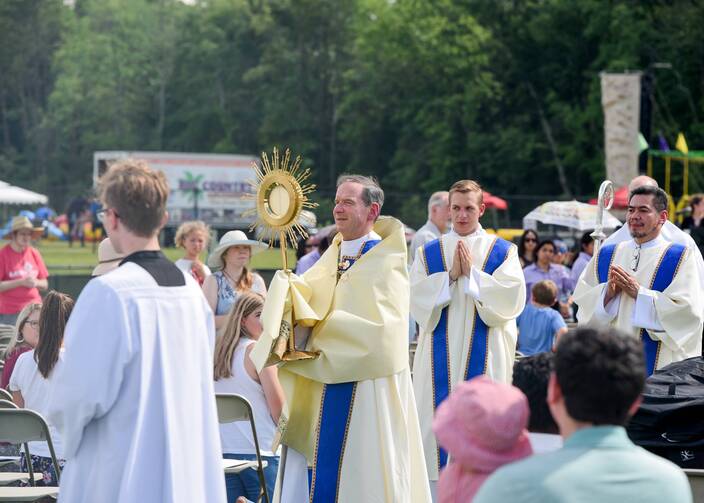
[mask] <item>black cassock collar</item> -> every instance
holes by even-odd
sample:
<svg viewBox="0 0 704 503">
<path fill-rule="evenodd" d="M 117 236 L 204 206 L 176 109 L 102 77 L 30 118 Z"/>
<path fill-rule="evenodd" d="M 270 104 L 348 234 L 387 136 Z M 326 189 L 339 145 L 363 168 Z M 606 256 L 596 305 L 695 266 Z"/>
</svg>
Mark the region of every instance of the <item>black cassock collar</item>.
<svg viewBox="0 0 704 503">
<path fill-rule="evenodd" d="M 160 287 L 170 287 L 183 286 L 186 284 L 183 272 L 169 260 L 165 256 L 159 249 L 152 251 L 138 251 L 131 254 L 126 257 L 120 262 L 120 266 L 128 262 L 132 262 L 138 265 L 147 271 L 155 280 Z"/>
</svg>

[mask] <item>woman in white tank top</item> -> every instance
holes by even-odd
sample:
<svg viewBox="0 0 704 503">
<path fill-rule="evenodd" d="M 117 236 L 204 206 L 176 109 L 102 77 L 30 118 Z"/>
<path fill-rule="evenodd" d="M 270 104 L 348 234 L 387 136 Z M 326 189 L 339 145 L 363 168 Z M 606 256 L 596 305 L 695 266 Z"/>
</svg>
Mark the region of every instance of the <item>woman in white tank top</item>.
<svg viewBox="0 0 704 503">
<path fill-rule="evenodd" d="M 272 497 L 278 469 L 279 458 L 271 449 L 276 428 L 285 396 L 278 380 L 276 366 L 268 366 L 258 373 L 249 357 L 254 344 L 262 333 L 260 317 L 263 305 L 263 296 L 252 292 L 247 292 L 239 295 L 229 314 L 222 335 L 216 340 L 214 365 L 215 393 L 235 393 L 246 397 L 252 405 L 261 453 L 268 464 L 264 471 L 268 494 Z M 224 457 L 232 459 L 257 459 L 250 426 L 247 422 L 220 424 L 221 443 Z M 240 495 L 252 501 L 258 500 L 260 488 L 257 473 L 253 470 L 245 470 L 237 474 L 226 474 L 226 480 L 228 503 L 234 503 Z"/>
</svg>

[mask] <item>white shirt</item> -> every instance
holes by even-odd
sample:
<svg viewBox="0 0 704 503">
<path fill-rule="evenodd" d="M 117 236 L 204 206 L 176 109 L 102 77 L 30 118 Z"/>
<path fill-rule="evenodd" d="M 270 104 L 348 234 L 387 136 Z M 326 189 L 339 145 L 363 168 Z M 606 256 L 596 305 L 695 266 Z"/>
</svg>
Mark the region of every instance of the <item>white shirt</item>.
<svg viewBox="0 0 704 503">
<path fill-rule="evenodd" d="M 418 248 L 435 239 L 439 238 L 443 234 L 432 221 L 428 220 L 425 224 L 416 231 L 411 242 L 410 249 L 410 259 L 411 263 L 415 259 L 415 255 Z"/>
<path fill-rule="evenodd" d="M 65 350 L 61 349 L 59 353 L 59 359 L 52 370 L 48 379 L 42 376 L 34 359 L 35 350 L 28 351 L 18 357 L 8 386 L 11 391 L 20 391 L 24 400 L 24 408 L 37 412 L 47 420 L 47 411 L 51 393 L 51 380 L 57 367 L 61 364 Z M 48 423 L 52 441 L 57 459 L 64 459 L 63 447 L 60 434 L 52 424 Z M 30 454 L 48 458 L 52 457 L 46 441 L 34 441 L 29 443 Z"/>
<path fill-rule="evenodd" d="M 340 247 L 340 256 L 351 257 L 358 257 L 360 254 L 363 245 L 368 241 L 377 240 L 381 240 L 381 238 L 376 232 L 372 231 L 371 232 L 359 238 L 352 240 L 346 241 L 342 240 Z"/>
<path fill-rule="evenodd" d="M 174 264 L 181 270 L 189 274 L 191 273 L 192 264 L 195 261 L 182 258 L 175 261 Z M 203 269 L 206 277 L 212 274 L 212 272 L 206 264 L 202 264 Z"/>
<path fill-rule="evenodd" d="M 245 397 L 252 406 L 261 454 L 267 456 L 273 456 L 272 447 L 276 426 L 272 418 L 261 384 L 250 377 L 245 368 L 244 359 L 247 347 L 257 341 L 244 337 L 239 340 L 234 352 L 232 360 L 232 375 L 228 378 L 222 378 L 214 382 L 215 393 L 239 394 Z M 234 454 L 256 454 L 250 424 L 247 420 L 220 424 L 220 436 L 223 453 Z"/>
</svg>

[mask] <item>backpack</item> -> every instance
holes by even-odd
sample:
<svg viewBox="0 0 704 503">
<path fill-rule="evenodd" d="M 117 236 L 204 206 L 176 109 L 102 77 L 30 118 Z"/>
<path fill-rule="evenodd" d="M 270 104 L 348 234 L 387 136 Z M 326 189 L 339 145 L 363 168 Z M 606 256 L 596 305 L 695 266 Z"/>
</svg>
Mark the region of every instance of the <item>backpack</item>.
<svg viewBox="0 0 704 503">
<path fill-rule="evenodd" d="M 631 419 L 627 427 L 628 435 L 634 443 L 656 454 L 669 460 L 683 468 L 694 469 L 704 469 L 704 357 L 695 357 L 673 363 L 657 371 L 647 379 L 643 395 L 643 401 L 637 412 Z"/>
</svg>

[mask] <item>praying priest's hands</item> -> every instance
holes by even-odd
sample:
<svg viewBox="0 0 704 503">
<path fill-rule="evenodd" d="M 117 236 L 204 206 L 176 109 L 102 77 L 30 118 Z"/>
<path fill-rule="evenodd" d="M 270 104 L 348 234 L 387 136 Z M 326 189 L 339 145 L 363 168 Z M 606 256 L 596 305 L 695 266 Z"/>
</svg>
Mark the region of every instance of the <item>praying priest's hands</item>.
<svg viewBox="0 0 704 503">
<path fill-rule="evenodd" d="M 462 270 L 462 275 L 469 277 L 472 265 L 472 259 L 471 254 L 468 247 L 462 240 L 458 242 L 457 250 L 459 251 Z"/>
<path fill-rule="evenodd" d="M 615 284 L 625 293 L 632 298 L 636 300 L 640 286 L 634 276 L 627 272 L 622 267 L 615 265 L 610 268 L 610 277 L 612 277 Z"/>
<path fill-rule="evenodd" d="M 615 297 L 621 293 L 621 289 L 620 285 L 616 281 L 615 276 L 613 272 L 613 267 L 611 267 L 609 271 L 608 278 L 607 289 L 604 300 L 604 306 L 608 305 Z"/>
<path fill-rule="evenodd" d="M 453 258 L 453 263 L 449 273 L 451 281 L 456 281 L 461 276 L 469 276 L 472 264 L 471 254 L 468 248 L 462 241 L 458 241 Z"/>
</svg>

